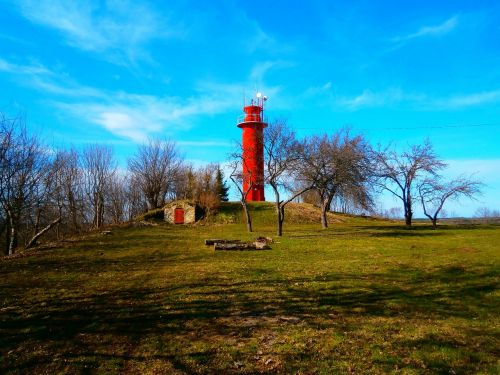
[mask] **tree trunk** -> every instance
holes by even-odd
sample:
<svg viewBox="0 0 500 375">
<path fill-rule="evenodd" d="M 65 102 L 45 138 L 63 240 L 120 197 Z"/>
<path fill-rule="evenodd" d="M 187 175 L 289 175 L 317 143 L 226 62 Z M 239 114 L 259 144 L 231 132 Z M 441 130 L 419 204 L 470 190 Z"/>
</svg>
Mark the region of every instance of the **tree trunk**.
<svg viewBox="0 0 500 375">
<path fill-rule="evenodd" d="M 434 230 L 437 226 L 437 217 L 435 217 L 431 219 Z"/>
<path fill-rule="evenodd" d="M 12 217 L 9 217 L 10 224 L 9 222 L 10 229 L 9 240 L 8 252 L 8 255 L 13 255 L 17 246 L 17 239 L 18 235 L 16 225 Z"/>
<path fill-rule="evenodd" d="M 79 231 L 79 228 L 77 218 L 77 210 L 75 198 L 73 193 L 70 189 L 68 196 L 69 208 L 70 212 L 73 226 L 75 231 Z"/>
<path fill-rule="evenodd" d="M 0 223 L 0 243 L 2 243 L 2 241 L 1 240 L 4 232 L 7 228 L 6 239 L 8 236 L 8 226 L 7 221 L 5 221 Z M 7 249 L 6 247 L 2 247 L 1 251 L 0 249 L 2 255 L 7 255 Z"/>
<path fill-rule="evenodd" d="M 412 224 L 412 214 L 411 212 L 407 212 L 405 215 L 405 223 L 407 226 L 411 226 Z"/>
<path fill-rule="evenodd" d="M 245 201 L 245 203 L 242 203 L 243 208 L 245 216 L 246 222 L 247 230 L 249 233 L 253 232 L 252 223 L 249 211 L 247 206 Z"/>
<path fill-rule="evenodd" d="M 322 199 L 322 203 L 321 222 L 323 230 L 328 228 L 327 212 L 330 207 L 331 203 L 333 199 L 333 193 L 331 196 L 327 196 Z"/>
<path fill-rule="evenodd" d="M 7 217 L 5 225 L 5 242 L 2 251 L 3 255 L 8 255 L 9 246 L 10 242 L 10 222 Z"/>
<path fill-rule="evenodd" d="M 103 224 L 104 214 L 104 200 L 101 194 L 99 192 L 96 199 L 95 220 L 95 228 L 99 229 L 100 228 L 101 228 Z"/>
<path fill-rule="evenodd" d="M 283 232 L 283 222 L 279 219 L 281 218 L 278 218 L 277 231 L 277 236 L 281 237 Z"/>
<path fill-rule="evenodd" d="M 59 224 L 60 220 L 61 222 L 61 217 L 58 217 L 58 218 L 50 223 L 45 227 L 34 235 L 25 247 L 27 249 L 28 249 L 33 246 L 36 242 L 38 238 L 39 238 L 48 231 L 55 225 Z"/>
<path fill-rule="evenodd" d="M 281 207 L 279 203 L 277 203 L 277 208 L 276 206 L 277 214 L 277 236 L 282 236 L 282 226 L 283 222 L 281 216 Z"/>
<path fill-rule="evenodd" d="M 328 228 L 327 213 L 327 206 L 325 202 L 325 201 L 322 202 L 321 219 L 322 229 L 326 229 Z"/>
<path fill-rule="evenodd" d="M 405 217 L 405 223 L 407 226 L 411 226 L 412 224 L 412 217 L 413 213 L 410 204 L 406 203 L 404 209 L 405 207 L 405 213 L 404 211 Z"/>
<path fill-rule="evenodd" d="M 17 222 L 16 218 L 13 216 L 15 215 L 12 209 L 8 208 L 7 207 L 6 211 L 8 218 L 9 227 L 8 238 L 8 252 L 7 250 L 8 255 L 13 255 L 17 246 L 18 241 Z"/>
<path fill-rule="evenodd" d="M 278 210 L 277 235 L 281 237 L 283 233 L 283 225 L 285 217 L 284 206 L 280 204 Z"/>
<path fill-rule="evenodd" d="M 280 199 L 280 195 L 277 186 L 276 186 L 271 183 L 271 188 L 272 186 L 275 196 L 275 205 L 277 217 L 277 236 L 282 236 L 282 229 L 283 223 L 282 212 L 283 214 L 282 207 L 282 203 Z"/>
</svg>

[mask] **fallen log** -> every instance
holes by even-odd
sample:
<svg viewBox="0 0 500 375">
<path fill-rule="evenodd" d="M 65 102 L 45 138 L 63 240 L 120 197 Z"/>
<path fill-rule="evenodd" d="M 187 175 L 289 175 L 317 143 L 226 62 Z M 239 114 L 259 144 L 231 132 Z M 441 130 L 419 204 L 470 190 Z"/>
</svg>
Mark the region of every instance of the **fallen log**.
<svg viewBox="0 0 500 375">
<path fill-rule="evenodd" d="M 215 244 L 216 243 L 224 243 L 222 244 L 229 243 L 239 243 L 242 241 L 237 239 L 233 240 L 217 239 L 205 239 L 205 245 L 210 246 Z"/>
<path fill-rule="evenodd" d="M 214 245 L 214 250 L 239 250 L 256 249 L 256 247 L 255 243 L 220 243 L 216 242 Z"/>
<path fill-rule="evenodd" d="M 214 246 L 214 250 L 264 250 L 269 249 L 269 247 L 266 242 L 261 242 L 255 241 L 257 242 L 253 242 L 243 243 L 242 242 L 236 243 L 215 243 Z"/>
</svg>

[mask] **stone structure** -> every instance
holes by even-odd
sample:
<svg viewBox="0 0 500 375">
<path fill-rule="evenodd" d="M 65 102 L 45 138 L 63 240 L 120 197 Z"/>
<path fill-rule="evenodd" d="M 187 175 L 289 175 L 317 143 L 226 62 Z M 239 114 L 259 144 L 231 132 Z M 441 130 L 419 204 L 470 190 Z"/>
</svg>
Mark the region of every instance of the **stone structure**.
<svg viewBox="0 0 500 375">
<path fill-rule="evenodd" d="M 203 215 L 201 208 L 191 201 L 183 200 L 178 201 L 174 201 L 169 203 L 164 206 L 164 218 L 166 222 L 173 224 L 188 224 L 193 223 L 200 219 Z"/>
</svg>

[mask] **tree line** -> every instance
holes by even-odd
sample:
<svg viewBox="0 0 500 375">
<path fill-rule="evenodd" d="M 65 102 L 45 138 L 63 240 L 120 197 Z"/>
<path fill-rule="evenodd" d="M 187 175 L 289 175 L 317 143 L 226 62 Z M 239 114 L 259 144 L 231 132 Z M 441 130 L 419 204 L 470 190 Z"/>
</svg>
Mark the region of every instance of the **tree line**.
<svg viewBox="0 0 500 375">
<path fill-rule="evenodd" d="M 209 213 L 216 208 L 220 201 L 228 200 L 228 188 L 225 184 L 220 167 L 216 163 L 197 168 L 184 161 L 174 142 L 167 140 L 151 140 L 140 146 L 130 159 L 126 170 L 120 170 L 110 147 L 96 144 L 88 145 L 81 150 L 71 149 L 54 150 L 41 143 L 37 137 L 28 133 L 22 120 L 18 118 L 11 119 L 1 115 L 0 120 L 0 245 L 4 254 L 12 255 L 18 246 L 29 248 L 37 244 L 42 236 L 57 239 L 95 229 L 99 229 L 105 225 L 126 222 L 149 210 L 161 209 L 167 201 L 178 199 L 187 199 L 196 201 Z"/>
<path fill-rule="evenodd" d="M 96 144 L 88 145 L 79 151 L 74 148 L 55 150 L 45 145 L 35 136 L 28 133 L 22 120 L 18 118 L 11 119 L 0 115 L 0 244 L 5 254 L 13 254 L 18 246 L 28 248 L 37 244 L 42 237 L 59 239 L 66 236 L 128 221 L 148 211 L 161 209 L 170 200 L 183 199 L 196 201 L 209 216 L 222 201 L 228 200 L 228 190 L 220 166 L 214 163 L 197 168 L 186 162 L 173 141 L 152 139 L 140 146 L 130 158 L 126 170 L 120 170 L 110 147 Z M 321 225 L 328 228 L 327 212 L 335 208 L 359 212 L 373 211 L 375 195 L 384 189 L 401 200 L 407 226 L 411 225 L 415 204 L 421 204 L 425 215 L 436 225 L 445 202 L 464 196 L 472 198 L 480 192 L 481 183 L 471 177 L 461 176 L 453 180 L 445 180 L 440 173 L 446 166 L 436 155 L 429 142 L 411 146 L 399 153 L 393 146 L 373 148 L 362 135 L 354 135 L 344 128 L 332 134 L 316 135 L 299 139 L 285 121 L 279 119 L 269 124 L 264 133 L 264 181 L 255 181 L 270 186 L 276 208 L 277 235 L 282 236 L 287 204 L 295 200 L 312 203 L 321 208 Z M 243 180 L 252 181 L 251 176 L 243 175 L 242 149 L 240 144 L 231 155 L 228 165 L 230 179 L 234 184 L 244 211 L 248 229 L 252 232 L 252 224 L 246 198 L 252 186 L 243 192 Z"/>
</svg>

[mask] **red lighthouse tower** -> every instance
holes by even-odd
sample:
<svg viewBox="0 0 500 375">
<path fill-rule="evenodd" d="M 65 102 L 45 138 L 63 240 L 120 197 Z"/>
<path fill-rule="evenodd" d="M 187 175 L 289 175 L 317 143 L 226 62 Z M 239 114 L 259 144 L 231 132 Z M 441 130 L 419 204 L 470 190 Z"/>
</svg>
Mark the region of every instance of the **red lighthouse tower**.
<svg viewBox="0 0 500 375">
<path fill-rule="evenodd" d="M 263 130 L 267 125 L 264 118 L 264 103 L 268 98 L 257 92 L 257 100 L 252 99 L 249 105 L 244 106 L 244 116 L 240 117 L 237 126 L 243 129 L 242 138 L 243 158 L 243 191 L 248 192 L 247 201 L 264 201 L 264 165 L 263 142 Z"/>
</svg>

